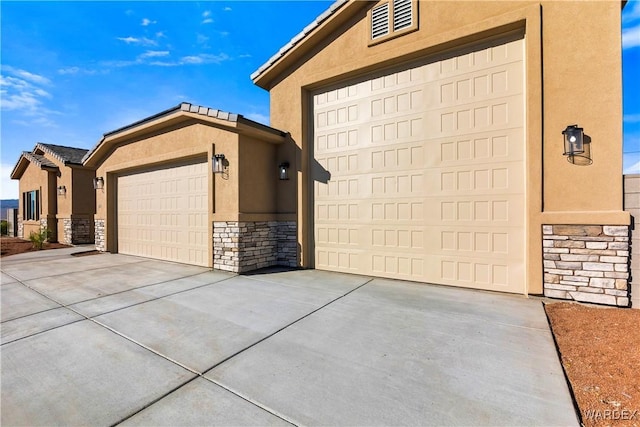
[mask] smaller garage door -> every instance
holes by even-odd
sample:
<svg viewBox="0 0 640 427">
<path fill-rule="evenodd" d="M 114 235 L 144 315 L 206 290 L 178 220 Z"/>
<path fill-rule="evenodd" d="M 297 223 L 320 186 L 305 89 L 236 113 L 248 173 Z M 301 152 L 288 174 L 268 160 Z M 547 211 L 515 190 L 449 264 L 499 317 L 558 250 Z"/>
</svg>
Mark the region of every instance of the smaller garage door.
<svg viewBox="0 0 640 427">
<path fill-rule="evenodd" d="M 118 248 L 119 253 L 204 266 L 209 266 L 208 247 L 210 243 L 208 221 L 208 170 L 207 161 L 198 163 L 186 164 L 119 176 L 117 182 L 117 214 Z"/>
</svg>

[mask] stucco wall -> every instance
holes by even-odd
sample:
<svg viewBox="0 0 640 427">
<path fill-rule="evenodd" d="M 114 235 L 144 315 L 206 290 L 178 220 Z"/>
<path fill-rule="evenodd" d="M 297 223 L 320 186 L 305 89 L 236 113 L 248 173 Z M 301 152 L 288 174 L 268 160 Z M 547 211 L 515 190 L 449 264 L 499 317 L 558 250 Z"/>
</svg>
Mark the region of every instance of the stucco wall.
<svg viewBox="0 0 640 427">
<path fill-rule="evenodd" d="M 40 191 L 40 218 L 45 217 L 49 214 L 49 208 L 48 171 L 44 170 L 31 162 L 25 170 L 19 181 L 19 218 L 24 218 L 24 205 L 23 194 L 26 192 L 36 190 Z M 28 238 L 31 232 L 40 232 L 40 220 L 34 221 L 25 221 L 22 222 L 23 226 L 23 232 L 21 237 Z"/>
<path fill-rule="evenodd" d="M 369 22 L 366 11 L 375 4 L 358 2 L 344 6 L 354 14 L 348 20 L 329 19 L 307 40 L 312 49 L 297 48 L 287 54 L 279 63 L 289 64 L 287 69 L 278 64 L 256 81 L 271 92 L 271 125 L 289 131 L 300 151 L 300 171 L 298 175 L 298 238 L 302 248 L 302 265 L 310 266 L 310 204 L 306 171 L 311 167 L 308 145 L 309 137 L 310 92 L 316 88 L 369 73 L 376 69 L 422 58 L 428 58 L 507 31 L 521 29 L 525 32 L 527 111 L 527 260 L 528 293 L 542 294 L 542 224 L 628 224 L 629 215 L 622 211 L 622 152 L 620 2 L 519 1 L 515 2 L 476 1 L 467 2 L 419 1 L 419 30 L 374 46 L 368 46 Z M 593 164 L 588 167 L 569 164 L 563 154 L 562 129 L 571 124 L 581 125 L 592 141 Z"/>
</svg>

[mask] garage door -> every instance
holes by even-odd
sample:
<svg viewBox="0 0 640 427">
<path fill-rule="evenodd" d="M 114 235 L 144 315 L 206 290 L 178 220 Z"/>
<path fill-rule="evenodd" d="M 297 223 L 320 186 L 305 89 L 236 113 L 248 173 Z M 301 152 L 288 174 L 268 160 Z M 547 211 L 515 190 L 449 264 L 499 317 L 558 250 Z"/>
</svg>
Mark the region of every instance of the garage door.
<svg viewBox="0 0 640 427">
<path fill-rule="evenodd" d="M 525 293 L 525 169 L 523 40 L 519 39 L 468 50 L 457 55 L 374 76 L 369 79 L 321 91 L 313 95 L 314 115 L 314 225 L 315 267 L 321 269 L 517 293 Z"/>
<path fill-rule="evenodd" d="M 117 208 L 118 252 L 133 255 L 204 266 L 209 266 L 208 256 L 210 243 L 208 221 L 208 168 L 206 162 L 201 162 L 147 171 L 118 177 L 117 188 Z"/>
</svg>

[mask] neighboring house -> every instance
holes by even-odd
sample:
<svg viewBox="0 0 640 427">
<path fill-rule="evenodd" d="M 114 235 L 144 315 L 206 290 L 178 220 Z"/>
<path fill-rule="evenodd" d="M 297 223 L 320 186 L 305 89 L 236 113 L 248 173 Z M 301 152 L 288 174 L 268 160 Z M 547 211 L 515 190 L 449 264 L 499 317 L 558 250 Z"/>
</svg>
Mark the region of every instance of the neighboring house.
<svg viewBox="0 0 640 427">
<path fill-rule="evenodd" d="M 97 210 L 95 218 L 96 248 L 101 250 L 211 267 L 234 272 L 241 272 L 272 265 L 296 266 L 295 185 L 278 174 L 288 172 L 288 164 L 294 162 L 296 153 L 286 133 L 252 121 L 238 115 L 186 103 L 106 134 L 85 157 L 84 165 L 96 170 L 96 192 Z"/>
<path fill-rule="evenodd" d="M 94 233 L 93 218 L 95 211 L 95 194 L 92 183 L 95 175 L 94 170 L 82 166 L 82 159 L 88 150 L 50 144 L 38 143 L 31 152 L 23 152 L 20 157 L 11 174 L 11 178 L 19 180 L 19 190 L 18 237 L 28 238 L 30 234 L 47 228 L 50 232 L 50 240 L 70 244 L 94 243 Z"/>
<path fill-rule="evenodd" d="M 523 294 L 544 294 L 551 297 L 622 306 L 629 305 L 629 213 L 623 211 L 622 155 L 621 9 L 624 2 L 506 1 L 435 1 L 387 0 L 369 2 L 340 0 L 252 75 L 253 82 L 271 93 L 271 125 L 288 131 L 299 152 L 294 175 L 300 266 L 327 270 Z"/>
</svg>

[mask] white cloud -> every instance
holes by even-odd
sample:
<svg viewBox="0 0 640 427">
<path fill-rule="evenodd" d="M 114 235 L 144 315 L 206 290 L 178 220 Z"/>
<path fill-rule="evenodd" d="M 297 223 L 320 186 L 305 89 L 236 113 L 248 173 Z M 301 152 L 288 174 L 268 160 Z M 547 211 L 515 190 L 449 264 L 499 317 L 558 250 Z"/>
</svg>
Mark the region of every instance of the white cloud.
<svg viewBox="0 0 640 427">
<path fill-rule="evenodd" d="M 14 180 L 10 179 L 10 175 L 15 165 L 13 164 L 2 163 L 0 166 L 0 199 L 17 199 L 19 196 L 18 180 Z"/>
<path fill-rule="evenodd" d="M 94 75 L 98 73 L 98 71 L 96 70 L 90 69 L 86 69 L 75 66 L 71 66 L 73 67 L 68 67 L 59 69 L 57 70 L 58 74 L 63 75 L 76 75 L 80 74 L 89 75 Z"/>
<path fill-rule="evenodd" d="M 145 37 L 139 38 L 138 38 L 130 36 L 128 37 L 118 37 L 117 39 L 126 43 L 127 44 L 132 44 L 146 46 L 156 46 L 157 44 L 158 43 L 153 40 L 149 39 Z"/>
<path fill-rule="evenodd" d="M 161 30 L 160 32 L 156 32 L 155 34 L 156 38 L 161 38 L 166 37 L 164 33 Z"/>
<path fill-rule="evenodd" d="M 138 59 L 153 58 L 169 56 L 171 52 L 167 51 L 148 51 L 138 56 Z"/>
<path fill-rule="evenodd" d="M 223 11 L 227 12 L 232 11 L 232 8 L 227 6 L 228 7 L 224 7 L 223 10 Z"/>
<path fill-rule="evenodd" d="M 3 65 L 2 69 L 13 75 L 36 84 L 47 85 L 51 83 L 51 82 L 48 78 L 20 69 L 7 65 Z"/>
<path fill-rule="evenodd" d="M 624 122 L 629 123 L 640 123 L 640 114 L 636 114 L 625 114 L 623 118 Z"/>
<path fill-rule="evenodd" d="M 208 10 L 202 13 L 202 15 L 203 19 L 202 24 L 209 24 L 214 22 L 214 21 L 211 17 L 211 11 L 208 11 Z"/>
<path fill-rule="evenodd" d="M 636 47 L 640 47 L 640 25 L 629 28 L 623 30 L 622 35 L 622 45 L 623 49 L 628 49 Z"/>
<path fill-rule="evenodd" d="M 141 23 L 142 26 L 147 26 L 151 24 L 156 24 L 157 22 L 158 21 L 153 21 L 147 18 L 143 18 L 143 19 Z"/>
<path fill-rule="evenodd" d="M 261 123 L 267 125 L 269 125 L 270 120 L 269 116 L 258 113 L 249 113 L 251 114 L 246 114 L 245 117 L 256 122 Z"/>
<path fill-rule="evenodd" d="M 51 94 L 41 86 L 50 86 L 51 82 L 49 79 L 27 71 L 9 66 L 2 66 L 3 73 L 0 76 L 0 95 L 2 99 L 1 109 L 5 111 L 16 111 L 18 114 L 30 117 L 32 122 L 34 118 L 43 118 L 52 112 L 48 110 L 44 107 L 44 100 L 52 98 Z"/>
<path fill-rule="evenodd" d="M 197 43 L 200 44 L 206 44 L 208 40 L 209 42 L 209 37 L 206 36 L 201 34 L 197 34 Z"/>
<path fill-rule="evenodd" d="M 149 65 L 169 67 L 187 65 L 215 64 L 218 64 L 230 59 L 228 55 L 222 53 L 218 55 L 208 54 L 204 54 L 185 56 L 181 58 L 177 61 L 158 61 L 150 62 Z"/>
</svg>

